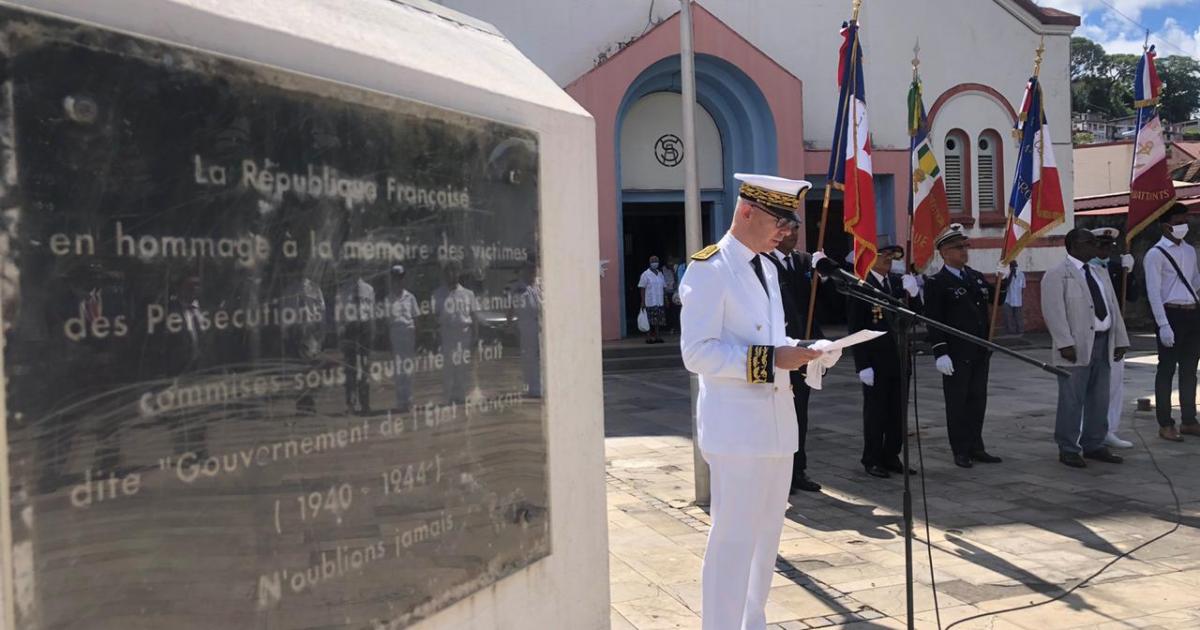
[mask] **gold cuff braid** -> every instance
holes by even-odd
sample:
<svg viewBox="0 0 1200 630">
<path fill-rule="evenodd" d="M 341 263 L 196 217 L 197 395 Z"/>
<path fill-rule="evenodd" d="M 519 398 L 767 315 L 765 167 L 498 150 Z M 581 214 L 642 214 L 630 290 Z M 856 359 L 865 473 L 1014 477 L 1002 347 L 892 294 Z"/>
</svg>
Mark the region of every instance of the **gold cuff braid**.
<svg viewBox="0 0 1200 630">
<path fill-rule="evenodd" d="M 747 357 L 747 379 L 749 383 L 756 384 L 772 383 L 774 379 L 773 362 L 774 346 L 755 345 L 748 348 Z"/>
</svg>

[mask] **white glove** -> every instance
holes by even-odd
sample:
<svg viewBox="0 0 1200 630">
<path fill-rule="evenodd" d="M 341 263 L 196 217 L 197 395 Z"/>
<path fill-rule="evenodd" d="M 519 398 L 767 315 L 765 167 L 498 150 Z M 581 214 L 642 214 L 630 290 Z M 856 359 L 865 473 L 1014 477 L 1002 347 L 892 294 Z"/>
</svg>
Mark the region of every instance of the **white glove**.
<svg viewBox="0 0 1200 630">
<path fill-rule="evenodd" d="M 918 281 L 914 275 L 910 274 L 906 274 L 902 276 L 902 285 L 904 289 L 909 295 L 911 297 L 916 297 L 920 291 L 920 287 Z"/>
<path fill-rule="evenodd" d="M 823 250 L 818 250 L 812 254 L 810 263 L 812 268 L 816 268 L 817 264 L 820 260 L 828 258 L 824 253 Z"/>
<path fill-rule="evenodd" d="M 826 350 L 833 342 L 823 339 L 815 342 L 808 347 L 813 350 L 822 351 L 823 355 L 807 364 L 805 379 L 808 386 L 813 389 L 821 390 L 823 377 L 827 370 L 835 365 L 841 356 L 841 349 Z"/>
<path fill-rule="evenodd" d="M 1175 344 L 1175 335 L 1173 329 L 1168 325 L 1164 325 L 1159 327 L 1159 339 L 1163 346 L 1169 348 L 1173 347 Z"/>
<path fill-rule="evenodd" d="M 996 269 L 996 274 L 998 278 L 1002 280 L 1006 278 L 1009 274 L 1009 269 L 1007 265 L 1000 263 Z"/>
<path fill-rule="evenodd" d="M 865 385 L 869 387 L 874 386 L 874 372 L 873 368 L 866 368 L 858 372 L 859 380 Z"/>
<path fill-rule="evenodd" d="M 1121 264 L 1124 270 L 1128 272 L 1133 270 L 1134 264 L 1134 257 L 1130 254 L 1122 254 L 1121 257 Z"/>
<path fill-rule="evenodd" d="M 946 376 L 952 376 L 954 373 L 954 367 L 951 359 L 948 355 L 944 355 L 937 358 L 935 363 L 937 370 Z"/>
</svg>

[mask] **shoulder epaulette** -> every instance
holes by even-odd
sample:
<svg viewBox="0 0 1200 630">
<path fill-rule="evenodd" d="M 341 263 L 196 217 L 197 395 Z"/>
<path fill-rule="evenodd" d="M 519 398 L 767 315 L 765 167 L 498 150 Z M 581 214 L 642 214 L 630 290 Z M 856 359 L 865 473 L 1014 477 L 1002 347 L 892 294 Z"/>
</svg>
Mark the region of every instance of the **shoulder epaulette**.
<svg viewBox="0 0 1200 630">
<path fill-rule="evenodd" d="M 714 243 L 691 255 L 692 260 L 704 261 L 715 255 L 719 250 L 719 246 Z"/>
</svg>

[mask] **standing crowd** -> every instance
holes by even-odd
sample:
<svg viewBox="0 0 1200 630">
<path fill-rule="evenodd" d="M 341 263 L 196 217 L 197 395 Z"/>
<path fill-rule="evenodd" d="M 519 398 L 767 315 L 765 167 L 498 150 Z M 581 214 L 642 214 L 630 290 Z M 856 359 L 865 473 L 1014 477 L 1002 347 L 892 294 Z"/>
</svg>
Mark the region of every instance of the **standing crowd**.
<svg viewBox="0 0 1200 630">
<path fill-rule="evenodd" d="M 685 367 L 700 377 L 697 405 L 697 446 L 710 468 L 712 524 L 703 569 L 703 622 L 705 628 L 765 628 L 764 610 L 789 493 L 822 489 L 809 475 L 805 450 L 811 389 L 821 389 L 823 373 L 838 361 L 842 350 L 824 339 L 811 302 L 825 280 L 813 271 L 833 266 L 827 257 L 795 250 L 803 200 L 810 183 L 769 176 L 735 174 L 742 183 L 731 227 L 721 240 L 692 255 L 686 275 L 660 269 L 655 257 L 638 284 L 649 316 L 652 340 L 660 340 L 667 303 L 677 295 L 682 306 L 680 343 Z M 1040 286 L 1042 312 L 1052 341 L 1051 364 L 1061 369 L 1054 436 L 1063 465 L 1081 469 L 1090 461 L 1118 465 L 1124 460 L 1110 449 L 1133 446 L 1119 436 L 1124 358 L 1131 344 L 1121 312 L 1123 284 L 1134 264 L 1132 255 L 1115 255 L 1118 230 L 1074 228 L 1065 235 L 1065 260 L 1044 273 Z M 936 369 L 942 374 L 947 431 L 955 465 L 965 468 L 1004 461 L 985 447 L 984 435 L 991 351 L 969 337 L 990 338 L 993 304 L 1002 303 L 1006 330 L 1021 334 L 1026 277 L 1015 262 L 1003 263 L 987 275 L 968 266 L 971 242 L 961 225 L 951 224 L 934 242 L 944 264 L 934 275 L 921 276 L 904 267 L 904 248 L 890 242 L 879 245 L 864 284 L 965 337 L 931 326 L 927 335 Z M 1195 396 L 1200 345 L 1200 276 L 1194 248 L 1182 241 L 1187 232 L 1186 208 L 1177 202 L 1159 217 L 1162 239 L 1145 255 L 1145 291 L 1157 325 L 1158 366 L 1155 393 L 1160 438 L 1174 442 L 1200 433 Z M 850 347 L 863 396 L 862 466 L 866 475 L 879 478 L 916 473 L 899 459 L 908 422 L 903 399 L 901 332 L 895 317 L 882 307 L 853 299 L 846 302 L 849 332 L 875 331 L 877 336 Z M 1178 428 L 1172 416 L 1172 384 L 1178 371 L 1181 415 Z"/>
</svg>

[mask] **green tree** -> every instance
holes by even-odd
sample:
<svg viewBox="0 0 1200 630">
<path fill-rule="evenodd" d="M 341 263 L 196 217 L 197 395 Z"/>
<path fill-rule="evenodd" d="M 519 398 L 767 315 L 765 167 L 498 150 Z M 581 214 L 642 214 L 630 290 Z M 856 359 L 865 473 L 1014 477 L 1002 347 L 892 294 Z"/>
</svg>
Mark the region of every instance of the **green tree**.
<svg viewBox="0 0 1200 630">
<path fill-rule="evenodd" d="M 1138 57 L 1130 55 L 1107 55 L 1100 45 L 1084 37 L 1073 37 L 1071 41 L 1070 66 L 1072 97 L 1072 111 L 1082 113 L 1097 113 L 1109 118 L 1115 118 L 1128 115 L 1132 106 L 1131 85 Z"/>
<path fill-rule="evenodd" d="M 1100 45 L 1084 37 L 1072 37 L 1070 43 L 1070 77 L 1073 82 L 1086 77 L 1094 77 L 1106 74 L 1106 53 Z"/>
<path fill-rule="evenodd" d="M 1158 60 L 1157 65 L 1158 74 L 1164 85 L 1160 99 L 1160 115 L 1165 122 L 1176 123 L 1190 120 L 1200 108 L 1200 62 L 1191 57 L 1176 55 Z"/>
</svg>

